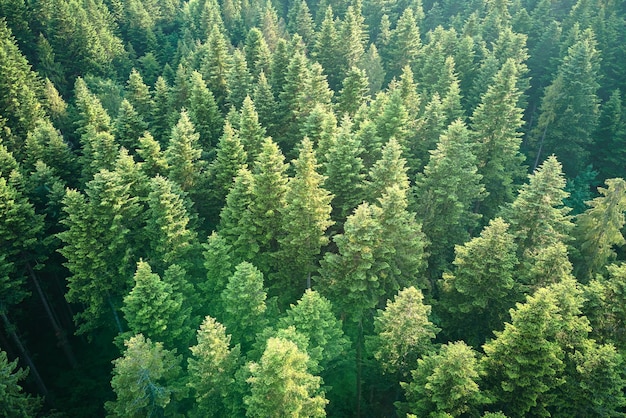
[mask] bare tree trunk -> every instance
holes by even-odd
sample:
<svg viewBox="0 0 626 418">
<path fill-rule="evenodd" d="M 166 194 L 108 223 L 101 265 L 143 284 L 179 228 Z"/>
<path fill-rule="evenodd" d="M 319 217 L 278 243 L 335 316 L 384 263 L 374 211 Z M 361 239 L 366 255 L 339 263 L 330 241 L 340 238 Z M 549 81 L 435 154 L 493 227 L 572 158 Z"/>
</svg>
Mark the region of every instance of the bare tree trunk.
<svg viewBox="0 0 626 418">
<path fill-rule="evenodd" d="M 68 361 L 72 368 L 77 368 L 78 364 L 77 361 L 67 337 L 65 330 L 61 327 L 49 304 L 45 295 L 41 287 L 37 276 L 29 263 L 27 263 L 26 266 L 28 270 L 29 274 L 33 281 L 38 294 L 41 300 L 48 317 L 54 330 L 55 335 Z"/>
<path fill-rule="evenodd" d="M 10 322 L 3 309 L 0 306 L 0 315 L 2 318 L 4 326 L 7 332 L 11 337 L 20 354 L 21 359 L 27 364 L 34 379 L 41 395 L 46 396 L 48 392 L 44 382 L 39 374 L 35 365 L 25 348 L 15 330 L 15 327 Z"/>
</svg>

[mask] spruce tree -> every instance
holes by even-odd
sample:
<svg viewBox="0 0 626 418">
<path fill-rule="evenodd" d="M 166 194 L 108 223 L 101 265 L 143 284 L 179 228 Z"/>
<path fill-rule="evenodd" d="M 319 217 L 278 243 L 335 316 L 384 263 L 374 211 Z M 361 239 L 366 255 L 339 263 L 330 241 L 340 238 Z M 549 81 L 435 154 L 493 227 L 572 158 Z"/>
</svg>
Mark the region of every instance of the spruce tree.
<svg viewBox="0 0 626 418">
<path fill-rule="evenodd" d="M 266 136 L 266 131 L 259 121 L 259 116 L 256 110 L 255 105 L 251 98 L 247 95 L 243 102 L 240 112 L 239 119 L 239 137 L 248 158 L 247 159 L 248 164 L 252 165 L 256 159 L 262 148 L 263 141 Z"/>
<path fill-rule="evenodd" d="M 205 154 L 210 153 L 216 145 L 222 131 L 222 118 L 212 92 L 208 89 L 204 80 L 199 72 L 195 71 L 191 74 L 189 85 L 190 92 L 189 97 L 189 117 L 199 135 L 199 145 Z"/>
<path fill-rule="evenodd" d="M 352 67 L 348 72 L 345 79 L 343 81 L 343 86 L 339 94 L 337 109 L 339 115 L 346 114 L 353 117 L 359 107 L 367 101 L 370 92 L 368 79 L 365 71 L 355 67 Z"/>
<path fill-rule="evenodd" d="M 133 107 L 144 120 L 148 120 L 152 113 L 154 105 L 151 93 L 148 86 L 145 84 L 141 75 L 137 70 L 133 69 L 130 74 L 126 86 L 126 93 L 125 97 Z"/>
<path fill-rule="evenodd" d="M 9 363 L 6 352 L 0 350 L 0 377 L 3 383 L 0 389 L 0 413 L 4 416 L 18 416 L 28 418 L 37 416 L 41 406 L 41 400 L 28 394 L 23 392 L 23 388 L 20 386 L 19 382 L 27 377 L 28 373 L 28 369 L 25 370 L 17 367 L 18 359 Z"/>
<path fill-rule="evenodd" d="M 189 192 L 199 185 L 200 177 L 202 173 L 201 164 L 201 150 L 198 145 L 199 135 L 189 117 L 188 112 L 183 110 L 180 114 L 179 122 L 172 128 L 168 146 L 165 152 L 165 157 L 169 167 L 168 178 L 178 184 L 184 191 Z"/>
<path fill-rule="evenodd" d="M 119 112 L 114 124 L 114 133 L 118 143 L 131 152 L 138 148 L 138 141 L 147 129 L 147 125 L 143 118 L 135 109 L 131 103 L 126 99 L 124 99 L 121 104 Z"/>
<path fill-rule="evenodd" d="M 251 90 L 252 82 L 252 77 L 248 69 L 244 53 L 240 50 L 236 49 L 233 54 L 230 68 L 227 74 L 227 103 L 236 109 L 240 109 L 245 98 Z"/>
</svg>

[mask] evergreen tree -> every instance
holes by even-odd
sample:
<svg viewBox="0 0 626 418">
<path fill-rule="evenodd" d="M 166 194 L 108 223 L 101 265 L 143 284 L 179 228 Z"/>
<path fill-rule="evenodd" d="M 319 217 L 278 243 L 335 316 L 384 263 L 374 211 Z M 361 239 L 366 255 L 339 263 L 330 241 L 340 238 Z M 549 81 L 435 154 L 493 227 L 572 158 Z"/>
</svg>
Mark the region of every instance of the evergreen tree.
<svg viewBox="0 0 626 418">
<path fill-rule="evenodd" d="M 277 107 L 275 96 L 264 72 L 261 72 L 253 93 L 253 102 L 255 106 L 261 126 L 265 127 L 270 135 L 274 136 L 278 128 L 278 123 L 275 112 Z"/>
<path fill-rule="evenodd" d="M 150 131 L 156 140 L 163 146 L 167 144 L 172 127 L 173 114 L 172 113 L 172 103 L 170 91 L 170 87 L 162 76 L 158 77 L 154 87 L 154 106 L 150 121 Z"/>
<path fill-rule="evenodd" d="M 17 367 L 18 360 L 17 359 L 12 362 L 8 361 L 6 352 L 0 350 L 0 378 L 3 382 L 0 388 L 0 413 L 4 416 L 18 416 L 28 418 L 37 416 L 41 406 L 41 400 L 23 392 L 23 388 L 20 386 L 19 382 L 27 377 L 28 373 L 28 369 L 25 370 Z"/>
<path fill-rule="evenodd" d="M 199 135 L 191 121 L 187 112 L 183 110 L 180 114 L 180 118 L 177 124 L 172 129 L 168 147 L 164 154 L 169 167 L 168 178 L 177 183 L 184 191 L 188 192 L 194 189 L 199 183 L 202 171 L 201 166 L 201 150 L 198 145 Z"/>
<path fill-rule="evenodd" d="M 388 56 L 387 65 L 388 72 L 387 79 L 401 74 L 403 68 L 408 65 L 410 67 L 415 64 L 420 52 L 421 44 L 420 35 L 413 9 L 408 7 L 402 14 L 397 22 L 396 27 L 392 32 L 389 46 L 386 52 Z"/>
<path fill-rule="evenodd" d="M 492 84 L 482 98 L 482 102 L 476 109 L 472 117 L 472 131 L 479 144 L 476 152 L 479 163 L 479 172 L 483 177 L 483 183 L 488 194 L 481 204 L 481 212 L 487 219 L 491 219 L 505 203 L 513 202 L 516 185 L 523 176 L 524 171 L 522 165 L 524 157 L 519 152 L 521 134 L 519 131 L 523 124 L 522 116 L 522 109 L 518 107 L 520 93 L 516 86 L 518 70 L 513 60 L 509 58 L 495 76 Z"/>
<path fill-rule="evenodd" d="M 455 417 L 475 413 L 485 400 L 479 388 L 480 376 L 480 369 L 476 353 L 462 341 L 443 345 L 438 353 L 429 354 L 417 360 L 417 367 L 412 372 L 412 381 L 408 383 L 401 383 L 406 393 L 407 401 L 405 408 L 416 416 L 436 416 Z"/>
<path fill-rule="evenodd" d="M 232 62 L 227 77 L 227 103 L 237 109 L 241 109 L 242 104 L 245 98 L 251 90 L 252 82 L 252 77 L 248 69 L 244 53 L 237 48 L 232 55 Z"/>
<path fill-rule="evenodd" d="M 247 161 L 251 166 L 258 156 L 258 155 L 262 148 L 263 141 L 266 136 L 266 131 L 259 121 L 259 116 L 256 110 L 255 105 L 250 96 L 246 96 L 241 107 L 239 118 L 239 137 L 246 153 L 248 157 Z"/>
<path fill-rule="evenodd" d="M 209 90 L 214 94 L 217 105 L 224 111 L 228 94 L 228 74 L 230 67 L 231 58 L 228 52 L 228 43 L 218 25 L 212 25 L 207 41 L 208 51 L 202 63 L 201 72 L 204 79 L 207 83 Z"/>
<path fill-rule="evenodd" d="M 25 150 L 26 154 L 25 165 L 29 167 L 34 167 L 37 161 L 41 161 L 54 170 L 55 174 L 67 181 L 71 180 L 77 171 L 77 159 L 67 143 L 59 132 L 49 120 L 43 119 L 36 123 L 35 128 L 28 134 L 25 144 Z"/>
<path fill-rule="evenodd" d="M 434 349 L 432 341 L 440 330 L 429 319 L 431 307 L 423 303 L 423 294 L 413 286 L 400 290 L 393 300 L 388 300 L 384 310 L 379 310 L 374 320 L 374 327 L 375 337 L 373 338 L 374 356 L 381 364 L 383 370 L 388 373 L 398 373 L 402 375 L 407 375 L 419 357 L 423 356 Z"/>
<path fill-rule="evenodd" d="M 474 205 L 484 197 L 484 187 L 481 183 L 481 176 L 478 172 L 476 159 L 468 130 L 461 121 L 457 121 L 448 127 L 447 132 L 441 136 L 437 149 L 431 152 L 431 157 L 423 172 L 416 180 L 415 193 L 417 201 L 417 215 L 423 222 L 423 230 L 431 243 L 429 261 L 429 268 L 435 278 L 452 259 L 454 245 L 468 240 L 470 229 L 476 226 L 478 215 L 472 212 Z"/>
<path fill-rule="evenodd" d="M 341 68 L 341 80 L 345 77 L 350 68 L 357 67 L 360 63 L 365 52 L 365 48 L 368 43 L 368 35 L 365 20 L 362 14 L 361 5 L 361 1 L 357 1 L 348 6 L 338 33 L 339 46 L 343 63 L 343 68 Z"/>
<path fill-rule="evenodd" d="M 141 75 L 137 70 L 133 69 L 130 74 L 126 86 L 126 93 L 125 97 L 142 118 L 146 121 L 151 115 L 153 110 L 154 104 L 151 93 L 148 86 L 145 84 Z"/>
<path fill-rule="evenodd" d="M 266 293 L 263 287 L 263 274 L 254 266 L 246 261 L 236 265 L 234 272 L 221 295 L 224 311 L 223 315 L 225 328 L 232 334 L 235 341 L 241 344 L 245 352 L 253 341 L 257 332 L 263 329 L 267 322 L 266 316 Z"/>
<path fill-rule="evenodd" d="M 514 273 L 518 263 L 513 235 L 508 232 L 508 225 L 500 218 L 496 218 L 487 225 L 479 236 L 464 244 L 456 246 L 456 254 L 453 273 L 444 273 L 441 285 L 442 291 L 441 302 L 449 317 L 444 317 L 444 328 L 452 339 L 462 339 L 475 346 L 482 345 L 494 330 L 500 330 L 508 316 L 508 311 L 518 299 L 520 291 L 519 286 L 515 281 Z"/>
<path fill-rule="evenodd" d="M 333 223 L 330 218 L 332 195 L 323 188 L 324 177 L 317 172 L 318 166 L 311 141 L 305 138 L 300 145 L 300 151 L 298 159 L 293 162 L 295 170 L 295 176 L 289 180 L 285 197 L 285 205 L 282 209 L 282 235 L 279 239 L 280 247 L 278 254 L 279 261 L 278 265 L 285 282 L 280 284 L 280 290 L 283 296 L 299 295 L 306 282 L 306 287 L 310 288 L 311 273 L 316 270 L 317 259 L 323 246 L 327 244 L 329 240 L 325 232 Z"/>
<path fill-rule="evenodd" d="M 124 99 L 121 104 L 119 112 L 114 124 L 114 131 L 117 142 L 128 150 L 132 152 L 138 147 L 138 140 L 143 135 L 147 128 L 147 125 L 143 119 L 130 102 L 126 99 Z"/>
<path fill-rule="evenodd" d="M 271 52 L 262 32 L 258 28 L 254 27 L 247 33 L 244 49 L 245 56 L 247 64 L 254 79 L 258 79 L 261 72 L 267 72 L 270 70 Z"/>
<path fill-rule="evenodd" d="M 615 256 L 614 246 L 623 246 L 626 242 L 621 231 L 625 222 L 624 213 L 626 209 L 626 180 L 619 178 L 605 180 L 606 188 L 599 187 L 598 191 L 601 196 L 587 202 L 589 209 L 576 217 L 576 228 L 573 232 L 576 236 L 580 254 L 577 261 L 577 277 L 582 280 L 589 280 L 602 271 L 604 266 L 608 265 Z"/>
<path fill-rule="evenodd" d="M 158 176 L 150 180 L 150 190 L 147 200 L 146 222 L 145 233 L 149 244 L 148 255 L 148 260 L 157 272 L 163 272 L 168 265 L 177 264 L 184 268 L 191 273 L 195 273 L 194 269 L 200 256 L 199 251 L 199 244 L 195 233 L 190 226 L 190 216 L 182 192 L 169 179 Z"/>
<path fill-rule="evenodd" d="M 351 212 L 363 201 L 364 177 L 364 171 L 363 162 L 360 156 L 363 150 L 355 135 L 351 130 L 353 125 L 347 115 L 343 120 L 338 133 L 331 138 L 328 150 L 320 149 L 325 155 L 324 173 L 327 177 L 323 186 L 332 193 L 332 219 L 340 226 Z"/>
<path fill-rule="evenodd" d="M 520 264 L 518 279 L 523 283 L 529 284 L 530 277 L 526 276 L 543 250 L 568 241 L 568 237 L 573 225 L 568 214 L 570 209 L 563 205 L 563 200 L 568 194 L 564 191 L 565 183 L 561 169 L 561 165 L 555 157 L 551 155 L 529 178 L 529 183 L 522 186 L 516 199 L 503 213 L 504 219 L 511 224 L 511 232 L 515 235 L 518 248 L 518 257 Z"/>
<path fill-rule="evenodd" d="M 339 115 L 347 114 L 351 117 L 353 117 L 360 106 L 366 103 L 370 91 L 368 79 L 365 71 L 354 67 L 348 71 L 345 79 L 343 81 L 343 87 L 339 94 L 337 109 Z"/>
<path fill-rule="evenodd" d="M 169 170 L 169 168 L 163 152 L 162 153 L 160 144 L 149 132 L 145 132 L 138 140 L 139 146 L 136 152 L 142 161 L 141 166 L 144 173 L 149 177 L 153 177 L 157 175 L 165 175 Z"/>
<path fill-rule="evenodd" d="M 622 96 L 620 90 L 615 90 L 607 101 L 602 105 L 596 135 L 596 148 L 591 156 L 594 167 L 599 170 L 602 178 L 626 177 L 626 173 L 621 162 L 626 158 L 623 153 L 626 148 L 626 117 L 622 104 Z"/>
<path fill-rule="evenodd" d="M 593 135 L 597 126 L 599 115 L 599 101 L 597 96 L 598 84 L 598 73 L 599 53 L 596 48 L 596 42 L 593 32 L 589 29 L 581 33 L 577 40 L 568 50 L 567 54 L 559 68 L 555 79 L 546 89 L 542 102 L 540 119 L 537 126 L 538 149 L 535 166 L 545 153 L 555 153 L 565 164 L 564 172 L 573 177 L 581 170 L 588 165 L 591 148 L 593 144 Z"/>
<path fill-rule="evenodd" d="M 222 118 L 213 95 L 207 87 L 202 75 L 195 70 L 191 75 L 189 83 L 190 94 L 189 97 L 189 117 L 199 135 L 199 145 L 205 154 L 211 152 L 215 146 L 222 131 Z"/>
<path fill-rule="evenodd" d="M 206 280 L 198 282 L 198 288 L 204 297 L 205 302 L 203 305 L 204 309 L 210 315 L 218 316 L 223 314 L 222 302 L 220 297 L 234 271 L 234 261 L 231 251 L 231 247 L 220 234 L 213 232 L 208 238 L 207 242 L 204 246 L 204 265 L 206 272 Z"/>
<path fill-rule="evenodd" d="M 383 195 L 388 188 L 396 185 L 401 191 L 408 192 L 409 188 L 409 180 L 407 174 L 406 160 L 402 157 L 402 150 L 400 144 L 393 138 L 383 147 L 381 158 L 375 162 L 369 172 L 369 179 L 366 185 L 368 201 L 374 202 Z"/>
<path fill-rule="evenodd" d="M 126 349 L 123 356 L 113 361 L 113 376 L 111 380 L 111 385 L 116 395 L 116 400 L 106 402 L 105 406 L 108 413 L 114 416 L 134 417 L 175 414 L 177 410 L 177 401 L 181 400 L 186 391 L 180 381 L 182 373 L 180 356 L 175 355 L 176 350 L 170 351 L 163 348 L 163 344 L 159 342 L 153 342 L 139 333 L 125 342 Z"/>
<path fill-rule="evenodd" d="M 231 336 L 226 334 L 226 329 L 212 317 L 207 316 L 202 323 L 197 333 L 197 344 L 190 348 L 192 355 L 188 360 L 188 367 L 189 379 L 188 386 L 193 389 L 196 403 L 193 412 L 193 416 L 202 417 L 216 417 L 228 415 L 235 401 L 233 387 L 235 370 L 240 360 L 240 346 L 230 347 Z"/>
<path fill-rule="evenodd" d="M 321 64 L 328 77 L 328 83 L 333 90 L 337 91 L 341 82 L 340 64 L 337 59 L 341 47 L 339 37 L 338 30 L 332 7 L 329 5 L 325 11 L 325 14 L 316 38 L 314 46 L 312 48 L 312 57 Z"/>
<path fill-rule="evenodd" d="M 279 338 L 270 338 L 267 343 L 267 347 L 259 363 L 251 363 L 249 367 L 251 375 L 247 380 L 251 387 L 251 394 L 243 399 L 248 409 L 246 415 L 250 417 L 258 417 L 277 416 L 286 414 L 297 417 L 326 417 L 324 408 L 328 401 L 324 397 L 324 393 L 319 391 L 320 383 L 320 378 L 310 374 L 307 370 L 308 355 L 300 351 L 296 345 L 291 341 Z"/>
<path fill-rule="evenodd" d="M 170 284 L 162 280 L 158 274 L 153 272 L 150 265 L 141 260 L 137 265 L 137 269 L 134 276 L 135 285 L 128 295 L 124 298 L 122 310 L 130 331 L 127 335 L 128 337 L 141 333 L 149 338 L 162 342 L 167 348 L 186 347 L 190 340 L 192 332 L 189 321 L 191 310 L 190 306 L 182 307 L 185 301 L 181 293 L 175 292 Z"/>
</svg>

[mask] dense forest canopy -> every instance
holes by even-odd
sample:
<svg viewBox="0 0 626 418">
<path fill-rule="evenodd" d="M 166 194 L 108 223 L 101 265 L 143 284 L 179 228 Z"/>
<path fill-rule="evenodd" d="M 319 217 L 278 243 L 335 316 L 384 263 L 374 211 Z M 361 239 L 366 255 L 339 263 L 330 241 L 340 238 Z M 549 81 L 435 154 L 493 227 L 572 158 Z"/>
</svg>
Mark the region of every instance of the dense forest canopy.
<svg viewBox="0 0 626 418">
<path fill-rule="evenodd" d="M 0 0 L 0 416 L 377 417 L 613 417 L 626 415 L 626 229 L 626 2 L 609 0 Z"/>
</svg>

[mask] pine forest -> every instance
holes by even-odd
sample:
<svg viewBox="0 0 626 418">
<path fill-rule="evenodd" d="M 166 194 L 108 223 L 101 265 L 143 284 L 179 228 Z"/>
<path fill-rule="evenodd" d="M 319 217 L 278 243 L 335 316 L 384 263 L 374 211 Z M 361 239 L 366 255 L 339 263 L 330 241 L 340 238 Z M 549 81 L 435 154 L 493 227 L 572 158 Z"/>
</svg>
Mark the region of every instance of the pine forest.
<svg viewBox="0 0 626 418">
<path fill-rule="evenodd" d="M 626 417 L 626 0 L 0 0 L 0 417 L 251 417 L 402 417 L 413 418 Z"/>
</svg>

